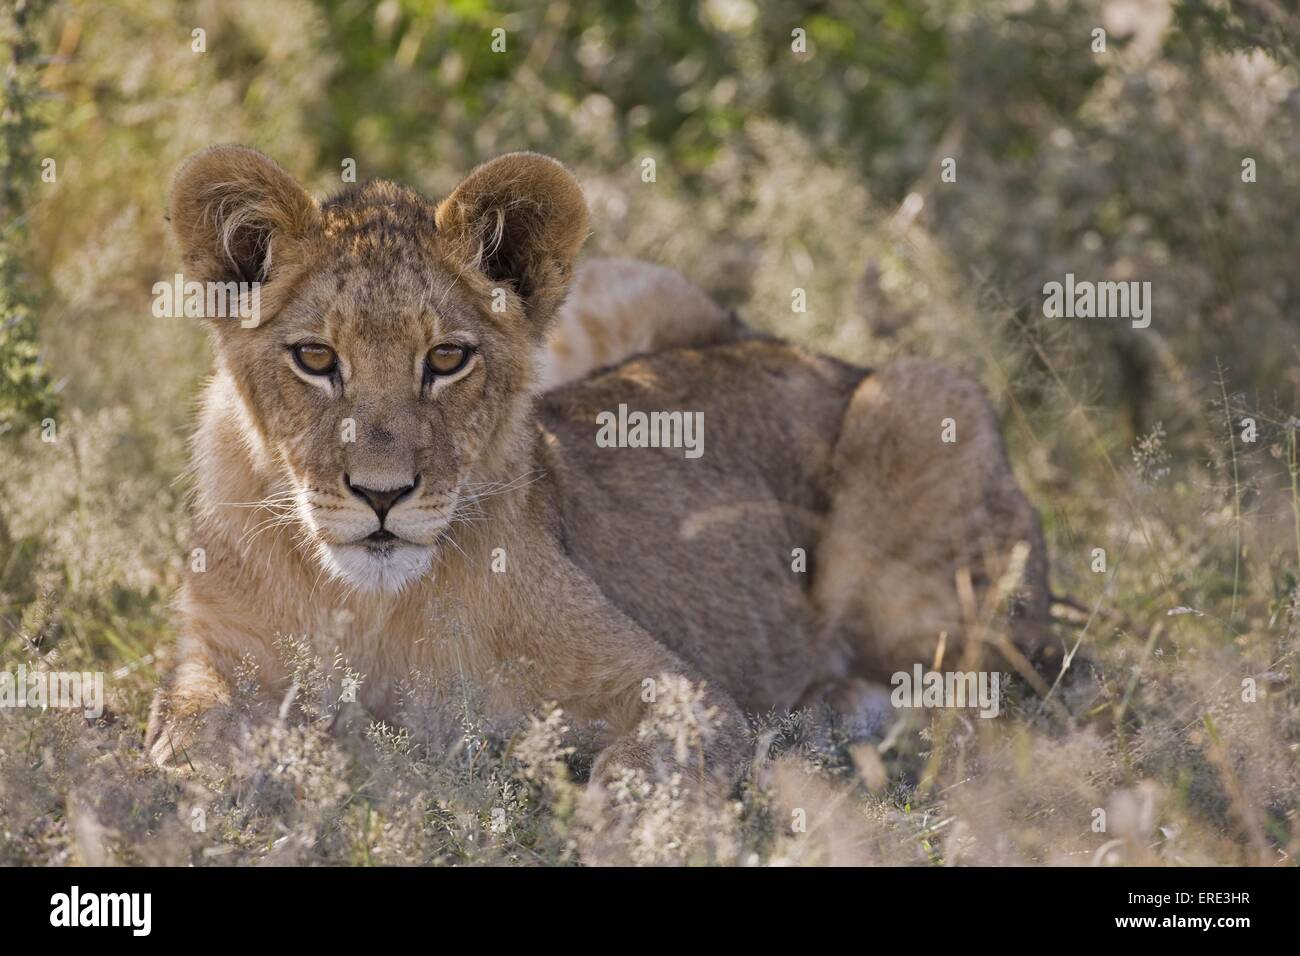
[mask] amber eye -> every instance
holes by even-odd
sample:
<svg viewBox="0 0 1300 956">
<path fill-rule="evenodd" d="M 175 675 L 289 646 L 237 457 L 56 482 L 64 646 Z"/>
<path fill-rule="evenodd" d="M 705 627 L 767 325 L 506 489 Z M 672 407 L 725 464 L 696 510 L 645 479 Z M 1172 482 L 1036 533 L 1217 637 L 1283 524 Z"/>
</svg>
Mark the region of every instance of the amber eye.
<svg viewBox="0 0 1300 956">
<path fill-rule="evenodd" d="M 299 367 L 305 372 L 312 375 L 329 375 L 337 369 L 337 356 L 333 349 L 319 343 L 303 343 L 293 347 L 293 355 Z"/>
<path fill-rule="evenodd" d="M 427 362 L 430 369 L 435 375 L 451 375 L 463 368 L 471 355 L 467 348 L 457 345 L 444 343 L 430 349 L 427 356 Z"/>
</svg>

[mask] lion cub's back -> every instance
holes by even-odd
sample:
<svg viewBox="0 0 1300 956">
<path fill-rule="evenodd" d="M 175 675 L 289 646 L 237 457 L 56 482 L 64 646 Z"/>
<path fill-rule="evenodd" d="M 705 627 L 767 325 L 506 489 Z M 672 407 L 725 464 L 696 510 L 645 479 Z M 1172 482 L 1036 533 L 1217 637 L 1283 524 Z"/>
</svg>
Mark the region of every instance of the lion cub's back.
<svg viewBox="0 0 1300 956">
<path fill-rule="evenodd" d="M 864 371 L 780 342 L 756 339 L 698 349 L 680 349 L 639 358 L 543 397 L 539 410 L 558 490 L 565 540 L 575 559 L 625 612 L 755 709 L 788 705 L 814 675 L 805 672 L 826 662 L 809 653 L 815 639 L 808 595 L 808 573 L 797 570 L 796 549 L 813 554 L 826 506 L 829 462 L 846 404 Z M 683 447 L 636 447 L 635 417 L 637 413 L 680 412 L 703 424 L 699 457 L 688 457 Z"/>
</svg>

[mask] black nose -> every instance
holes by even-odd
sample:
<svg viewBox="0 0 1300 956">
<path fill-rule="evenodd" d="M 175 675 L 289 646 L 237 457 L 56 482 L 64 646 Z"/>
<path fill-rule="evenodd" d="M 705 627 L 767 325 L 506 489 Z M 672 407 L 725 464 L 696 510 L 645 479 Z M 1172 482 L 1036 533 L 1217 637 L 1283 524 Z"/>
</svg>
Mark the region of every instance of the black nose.
<svg viewBox="0 0 1300 956">
<path fill-rule="evenodd" d="M 352 484 L 349 477 L 345 475 L 345 482 L 349 490 L 354 494 L 367 501 L 379 518 L 382 527 L 383 522 L 387 514 L 395 504 L 415 490 L 418 483 L 418 476 L 415 483 L 396 489 L 380 491 L 359 486 Z"/>
</svg>

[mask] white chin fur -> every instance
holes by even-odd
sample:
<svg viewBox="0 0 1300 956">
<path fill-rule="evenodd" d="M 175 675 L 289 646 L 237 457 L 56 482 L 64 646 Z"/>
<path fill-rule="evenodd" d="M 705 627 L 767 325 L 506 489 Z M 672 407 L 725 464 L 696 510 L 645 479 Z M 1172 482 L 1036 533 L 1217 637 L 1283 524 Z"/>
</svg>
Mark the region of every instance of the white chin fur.
<svg viewBox="0 0 1300 956">
<path fill-rule="evenodd" d="M 362 544 L 324 544 L 319 551 L 326 569 L 336 578 L 364 592 L 397 592 L 429 571 L 432 563 L 433 551 L 431 547 L 398 540 L 382 550 L 374 550 Z"/>
</svg>

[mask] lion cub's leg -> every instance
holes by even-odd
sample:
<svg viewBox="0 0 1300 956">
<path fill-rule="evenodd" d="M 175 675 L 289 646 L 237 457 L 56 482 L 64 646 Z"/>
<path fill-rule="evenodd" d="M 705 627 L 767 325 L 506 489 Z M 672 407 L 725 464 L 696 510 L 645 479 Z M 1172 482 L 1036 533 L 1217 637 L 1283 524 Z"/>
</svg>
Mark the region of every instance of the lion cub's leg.
<svg viewBox="0 0 1300 956">
<path fill-rule="evenodd" d="M 976 629 L 988 635 L 1009 634 L 1018 650 L 1031 657 L 1044 643 L 1049 599 L 1044 543 L 1038 517 L 1015 482 L 992 407 L 981 388 L 967 377 L 932 362 L 904 359 L 867 378 L 858 387 L 845 414 L 835 451 L 831 511 L 819 552 L 813 593 L 826 627 L 856 650 L 858 673 L 881 680 L 918 662 L 932 663 L 945 632 L 943 669 L 961 669 L 966 641 Z M 1024 566 L 1018 581 L 1007 580 L 1015 554 Z M 993 608 L 1000 582 L 1011 592 L 1000 608 Z M 1006 667 L 1007 661 L 991 658 L 988 666 Z M 1008 622 L 1006 608 L 1015 608 Z"/>
<path fill-rule="evenodd" d="M 230 686 L 216 668 L 199 650 L 181 644 L 179 661 L 164 685 L 156 693 L 151 706 L 144 746 L 153 762 L 161 766 L 184 766 L 194 762 L 196 748 L 217 734 L 215 726 L 220 709 L 231 702 Z"/>
<path fill-rule="evenodd" d="M 884 737 L 896 715 L 890 701 L 890 690 L 886 685 L 852 676 L 844 676 L 816 683 L 806 691 L 795 707 L 809 709 L 815 718 L 838 730 L 850 740 L 872 740 Z"/>
</svg>

